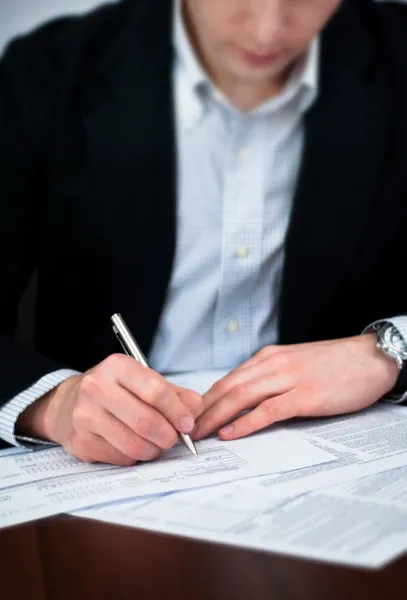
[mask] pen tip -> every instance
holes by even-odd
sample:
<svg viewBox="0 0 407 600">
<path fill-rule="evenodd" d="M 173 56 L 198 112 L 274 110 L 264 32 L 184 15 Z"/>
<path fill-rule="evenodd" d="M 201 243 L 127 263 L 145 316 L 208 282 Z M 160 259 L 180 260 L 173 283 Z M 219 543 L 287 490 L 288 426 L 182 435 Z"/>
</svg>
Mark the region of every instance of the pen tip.
<svg viewBox="0 0 407 600">
<path fill-rule="evenodd" d="M 182 438 L 186 446 L 190 451 L 197 459 L 198 455 L 195 445 L 189 436 L 187 435 L 182 435 Z"/>
</svg>

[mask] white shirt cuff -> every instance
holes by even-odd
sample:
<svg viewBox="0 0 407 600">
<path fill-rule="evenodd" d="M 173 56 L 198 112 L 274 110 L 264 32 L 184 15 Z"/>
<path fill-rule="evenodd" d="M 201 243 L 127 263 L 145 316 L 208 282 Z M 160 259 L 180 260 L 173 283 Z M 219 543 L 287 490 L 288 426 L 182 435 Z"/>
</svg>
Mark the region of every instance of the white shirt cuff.
<svg viewBox="0 0 407 600">
<path fill-rule="evenodd" d="M 377 321 L 368 326 L 364 331 L 364 333 L 369 330 L 376 328 L 386 323 L 390 323 L 397 328 L 405 343 L 407 344 L 407 316 L 395 316 L 397 317 L 388 318 Z M 395 395 L 390 394 L 382 399 L 386 401 L 395 404 L 399 404 L 403 403 L 407 401 L 407 390 L 402 396 L 394 394 Z"/>
<path fill-rule="evenodd" d="M 29 447 L 34 444 L 49 445 L 53 443 L 25 436 L 16 436 L 15 431 L 16 423 L 19 417 L 31 404 L 56 387 L 65 380 L 70 377 L 79 373 L 69 369 L 61 369 L 44 376 L 29 388 L 25 390 L 10 400 L 0 407 L 0 438 L 10 444 L 17 446 Z"/>
</svg>

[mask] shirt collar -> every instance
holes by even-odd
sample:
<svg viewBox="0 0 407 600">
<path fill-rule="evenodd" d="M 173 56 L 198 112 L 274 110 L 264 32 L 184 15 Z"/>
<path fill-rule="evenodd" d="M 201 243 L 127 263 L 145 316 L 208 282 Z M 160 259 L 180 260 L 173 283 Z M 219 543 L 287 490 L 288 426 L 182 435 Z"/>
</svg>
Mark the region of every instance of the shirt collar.
<svg viewBox="0 0 407 600">
<path fill-rule="evenodd" d="M 176 57 L 186 76 L 190 88 L 195 92 L 200 86 L 210 84 L 210 79 L 202 67 L 191 44 L 185 25 L 182 13 L 182 0 L 175 0 L 174 5 L 174 16 L 173 39 L 173 43 L 176 53 Z"/>
<path fill-rule="evenodd" d="M 182 0 L 174 0 L 173 41 L 176 62 L 175 66 L 177 74 L 181 81 L 182 107 L 180 117 L 186 128 L 193 127 L 203 116 L 207 106 L 202 92 L 205 88 L 211 90 L 214 96 L 219 99 L 223 97 L 215 88 L 208 75 L 201 65 L 192 46 L 185 25 L 182 13 Z M 318 94 L 320 69 L 319 65 L 320 53 L 320 38 L 315 38 L 311 43 L 306 53 L 298 63 L 292 73 L 283 91 L 277 96 L 272 98 L 252 112 L 257 114 L 275 111 L 298 96 L 298 110 L 300 114 L 306 111 L 315 100 Z"/>
</svg>

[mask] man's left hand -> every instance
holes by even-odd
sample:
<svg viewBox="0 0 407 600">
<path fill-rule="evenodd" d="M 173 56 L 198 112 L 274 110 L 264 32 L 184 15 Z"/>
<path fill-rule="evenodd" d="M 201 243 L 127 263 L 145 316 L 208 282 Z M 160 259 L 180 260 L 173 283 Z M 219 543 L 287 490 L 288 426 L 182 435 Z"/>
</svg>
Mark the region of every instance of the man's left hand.
<svg viewBox="0 0 407 600">
<path fill-rule="evenodd" d="M 395 386 L 398 376 L 397 364 L 376 348 L 376 334 L 366 334 L 361 336 L 338 340 L 287 346 L 272 346 L 264 348 L 252 358 L 215 383 L 204 396 L 204 410 L 193 433 L 193 439 L 201 439 L 222 427 L 219 432 L 220 437 L 225 440 L 241 438 L 277 422 L 295 417 L 321 417 L 356 412 L 371 405 L 380 399 Z M 240 417 L 243 411 L 249 411 Z"/>
</svg>

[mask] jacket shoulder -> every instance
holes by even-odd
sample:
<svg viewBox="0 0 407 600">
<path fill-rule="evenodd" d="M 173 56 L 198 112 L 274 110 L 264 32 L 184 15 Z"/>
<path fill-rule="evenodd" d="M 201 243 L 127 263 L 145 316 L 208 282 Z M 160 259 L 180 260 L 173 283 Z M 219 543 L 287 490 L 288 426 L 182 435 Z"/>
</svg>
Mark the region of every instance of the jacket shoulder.
<svg viewBox="0 0 407 600">
<path fill-rule="evenodd" d="M 376 0 L 370 0 L 370 3 L 374 5 L 371 8 L 377 23 L 385 36 L 393 39 L 398 45 L 399 43 L 401 49 L 406 48 L 407 50 L 407 3 L 401 0 L 384 2 Z"/>
</svg>

